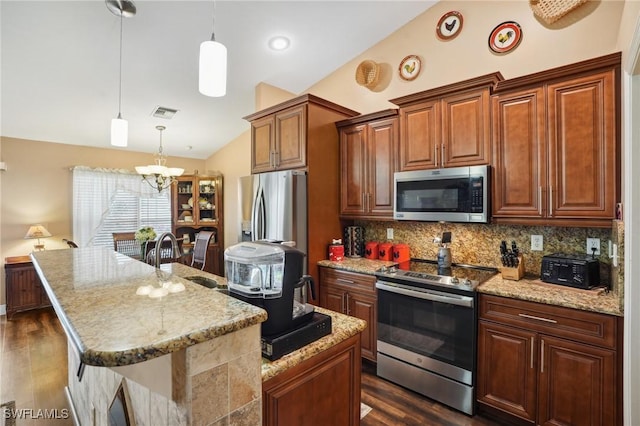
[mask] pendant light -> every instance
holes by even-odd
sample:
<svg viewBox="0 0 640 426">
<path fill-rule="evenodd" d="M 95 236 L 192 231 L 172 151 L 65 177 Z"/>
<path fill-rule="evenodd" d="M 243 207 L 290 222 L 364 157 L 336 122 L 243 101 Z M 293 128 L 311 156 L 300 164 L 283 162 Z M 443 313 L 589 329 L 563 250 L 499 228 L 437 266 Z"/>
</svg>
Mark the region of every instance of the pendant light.
<svg viewBox="0 0 640 426">
<path fill-rule="evenodd" d="M 112 119 L 111 124 L 111 145 L 121 147 L 126 147 L 128 140 L 128 122 L 122 118 L 121 110 L 122 88 L 122 49 L 123 17 L 133 17 L 136 13 L 136 8 L 132 0 L 105 0 L 107 8 L 115 15 L 120 17 L 120 35 L 119 58 L 119 101 L 117 118 Z"/>
<path fill-rule="evenodd" d="M 202 42 L 200 46 L 199 63 L 199 92 L 206 96 L 215 97 L 223 97 L 226 93 L 227 63 L 227 50 L 225 46 L 215 40 L 215 0 L 214 2 L 214 11 L 211 40 Z"/>
<path fill-rule="evenodd" d="M 162 132 L 167 128 L 164 126 L 160 126 L 160 125 L 155 128 L 160 131 L 160 142 L 158 154 L 155 157 L 155 164 L 146 166 L 139 166 L 135 167 L 137 173 L 141 175 L 148 184 L 159 192 L 169 187 L 176 177 L 180 176 L 184 173 L 184 169 L 180 168 L 170 168 L 166 166 L 166 158 L 163 152 L 162 137 Z"/>
</svg>

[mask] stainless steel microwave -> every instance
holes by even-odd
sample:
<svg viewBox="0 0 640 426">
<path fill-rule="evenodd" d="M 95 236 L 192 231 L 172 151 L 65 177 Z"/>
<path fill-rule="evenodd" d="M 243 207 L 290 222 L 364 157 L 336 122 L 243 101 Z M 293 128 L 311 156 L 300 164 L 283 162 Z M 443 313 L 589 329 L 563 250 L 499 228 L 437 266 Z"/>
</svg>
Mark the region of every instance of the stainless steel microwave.
<svg viewBox="0 0 640 426">
<path fill-rule="evenodd" d="M 460 222 L 475 223 L 488 223 L 490 216 L 490 165 L 475 166 L 400 172 L 394 173 L 394 219 L 399 220 Z"/>
</svg>

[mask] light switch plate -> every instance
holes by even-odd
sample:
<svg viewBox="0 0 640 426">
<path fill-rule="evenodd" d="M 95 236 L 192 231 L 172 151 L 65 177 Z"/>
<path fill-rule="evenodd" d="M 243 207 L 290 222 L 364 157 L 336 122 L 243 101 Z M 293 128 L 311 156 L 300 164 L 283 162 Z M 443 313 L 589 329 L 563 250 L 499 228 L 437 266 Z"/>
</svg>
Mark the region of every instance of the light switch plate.
<svg viewBox="0 0 640 426">
<path fill-rule="evenodd" d="M 394 237 L 394 232 L 393 228 L 387 228 L 387 239 L 392 240 Z"/>
<path fill-rule="evenodd" d="M 531 251 L 543 251 L 543 236 L 541 235 L 531 235 Z"/>
</svg>

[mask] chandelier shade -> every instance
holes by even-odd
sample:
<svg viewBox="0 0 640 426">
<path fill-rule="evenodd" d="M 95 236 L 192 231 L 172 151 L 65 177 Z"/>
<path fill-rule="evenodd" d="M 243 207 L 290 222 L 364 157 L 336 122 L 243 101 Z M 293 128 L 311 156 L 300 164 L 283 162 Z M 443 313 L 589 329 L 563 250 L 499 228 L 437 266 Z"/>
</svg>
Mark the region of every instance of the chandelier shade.
<svg viewBox="0 0 640 426">
<path fill-rule="evenodd" d="M 166 157 L 163 152 L 162 137 L 162 132 L 167 128 L 164 126 L 156 126 L 156 129 L 160 131 L 160 142 L 158 154 L 155 155 L 155 164 L 144 166 L 136 166 L 135 169 L 138 174 L 142 175 L 144 181 L 145 181 L 153 188 L 160 192 L 169 187 L 175 179 L 184 173 L 184 169 L 180 168 L 171 168 L 166 166 Z"/>
</svg>

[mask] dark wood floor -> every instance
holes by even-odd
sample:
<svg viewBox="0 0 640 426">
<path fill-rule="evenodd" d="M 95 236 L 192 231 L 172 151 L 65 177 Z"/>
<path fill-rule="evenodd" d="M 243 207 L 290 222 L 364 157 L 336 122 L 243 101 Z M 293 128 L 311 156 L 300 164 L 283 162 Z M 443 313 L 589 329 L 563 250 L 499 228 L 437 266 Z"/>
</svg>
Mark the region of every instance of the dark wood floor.
<svg viewBox="0 0 640 426">
<path fill-rule="evenodd" d="M 48 308 L 16 314 L 11 321 L 7 321 L 5 316 L 0 317 L 0 403 L 15 401 L 17 409 L 56 409 L 60 410 L 68 408 L 63 389 L 67 381 L 67 356 L 66 337 L 52 309 Z M 391 425 L 470 426 L 491 426 L 499 424 L 479 416 L 470 417 L 375 376 L 375 364 L 363 361 L 362 390 L 362 402 L 374 408 L 361 422 L 362 426 Z M 45 420 L 18 419 L 17 426 L 72 425 L 71 419 Z"/>
</svg>

